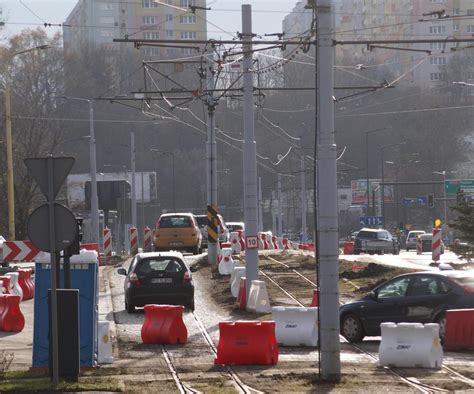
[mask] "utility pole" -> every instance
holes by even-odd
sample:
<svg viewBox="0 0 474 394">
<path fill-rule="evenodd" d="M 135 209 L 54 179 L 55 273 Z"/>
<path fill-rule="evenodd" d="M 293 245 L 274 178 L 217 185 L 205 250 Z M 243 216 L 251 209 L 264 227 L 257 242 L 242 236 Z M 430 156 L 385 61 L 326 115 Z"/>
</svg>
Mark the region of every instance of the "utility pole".
<svg viewBox="0 0 474 394">
<path fill-rule="evenodd" d="M 261 178 L 259 175 L 258 180 L 258 230 L 259 232 L 263 232 L 263 208 L 262 203 L 263 205 L 262 196 L 262 191 Z"/>
<path fill-rule="evenodd" d="M 278 226 L 277 234 L 280 238 L 282 235 L 282 208 L 282 190 L 281 179 L 281 175 L 279 172 L 278 174 L 278 222 L 277 220 Z"/>
<path fill-rule="evenodd" d="M 136 154 L 135 137 L 135 133 L 132 129 L 131 134 L 131 160 L 132 182 L 132 189 L 131 193 L 132 193 L 131 199 L 132 207 L 131 206 L 132 226 L 137 227 L 137 215 L 136 192 Z"/>
<path fill-rule="evenodd" d="M 318 267 L 320 274 L 320 296 L 321 302 L 319 310 L 320 326 L 320 335 L 321 375 L 322 379 L 335 382 L 340 381 L 341 370 L 339 333 L 340 329 L 339 321 L 338 262 L 338 231 L 336 153 L 334 122 L 334 106 L 333 97 L 334 75 L 334 60 L 335 52 L 333 44 L 334 34 L 334 24 L 331 0 L 316 0 L 317 30 L 316 38 L 317 42 L 316 60 L 317 106 L 316 117 L 317 131 L 317 174 L 319 183 L 318 194 L 318 206 L 316 222 L 318 226 Z"/>
<path fill-rule="evenodd" d="M 305 159 L 304 154 L 301 159 L 301 231 L 302 235 L 301 242 L 304 243 L 307 241 L 306 228 L 307 228 L 306 213 L 306 196 L 305 173 Z"/>
<path fill-rule="evenodd" d="M 211 62 L 207 67 L 207 80 L 208 88 L 210 91 L 207 97 L 208 118 L 207 119 L 207 139 L 206 146 L 207 168 L 207 205 L 215 207 L 217 210 L 217 160 L 216 149 L 215 126 L 215 120 L 214 116 L 217 103 L 214 97 L 212 90 L 214 87 L 214 70 Z M 213 240 L 209 235 L 209 225 L 208 228 L 208 259 L 211 266 L 217 266 L 217 244 L 218 240 Z"/>
<path fill-rule="evenodd" d="M 244 215 L 246 238 L 256 239 L 257 235 L 258 220 L 257 203 L 257 180 L 256 157 L 256 146 L 254 124 L 253 76 L 252 52 L 252 24 L 251 5 L 244 4 L 241 6 L 242 12 L 242 31 L 243 51 L 244 55 L 242 63 L 243 67 L 243 104 L 244 126 L 243 161 L 244 177 Z M 252 249 L 246 248 L 245 256 L 246 264 L 246 293 L 248 298 L 251 282 L 258 279 L 258 249 Z"/>
</svg>

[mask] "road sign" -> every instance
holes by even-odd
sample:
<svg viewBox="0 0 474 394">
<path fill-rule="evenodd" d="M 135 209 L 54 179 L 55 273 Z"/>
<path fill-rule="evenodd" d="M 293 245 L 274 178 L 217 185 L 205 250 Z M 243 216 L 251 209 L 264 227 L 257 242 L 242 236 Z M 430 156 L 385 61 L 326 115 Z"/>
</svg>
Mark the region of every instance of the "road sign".
<svg viewBox="0 0 474 394">
<path fill-rule="evenodd" d="M 464 179 L 466 180 L 459 179 L 455 179 L 453 180 L 445 180 L 444 182 L 445 192 L 448 194 L 456 194 L 459 189 L 463 190 L 465 194 L 474 194 L 474 180 L 470 179 Z"/>
<path fill-rule="evenodd" d="M 425 195 L 426 196 L 420 196 L 416 197 L 416 201 L 417 205 L 427 205 L 428 199 L 429 198 Z"/>
<path fill-rule="evenodd" d="M 379 216 L 361 216 L 360 219 L 360 224 L 364 226 L 382 226 L 383 224 L 383 217 Z"/>
<path fill-rule="evenodd" d="M 3 244 L 3 257 L 5 261 L 33 261 L 40 252 L 40 250 L 30 241 L 26 240 L 24 241 L 5 241 Z"/>
<path fill-rule="evenodd" d="M 53 195 L 48 197 L 48 166 L 47 162 L 49 158 L 28 158 L 24 159 L 25 164 L 31 174 L 39 186 L 44 195 L 51 199 L 54 199 L 59 191 L 63 183 L 73 166 L 75 161 L 74 157 L 53 157 L 53 169 L 52 167 L 53 175 Z"/>
<path fill-rule="evenodd" d="M 416 199 L 414 198 L 405 198 L 403 199 L 403 203 L 406 207 L 407 206 L 415 205 L 416 203 Z"/>
<path fill-rule="evenodd" d="M 249 249 L 257 249 L 258 247 L 258 236 L 247 236 L 246 239 L 246 248 Z"/>
<path fill-rule="evenodd" d="M 53 252 L 64 250 L 73 243 L 77 236 L 78 232 L 78 228 L 74 214 L 67 208 L 58 203 L 54 203 L 54 223 L 56 236 L 54 242 L 55 248 Z M 44 204 L 33 211 L 28 220 L 27 225 L 27 230 L 28 236 L 34 245 L 39 249 L 46 252 L 51 252 L 49 232 L 49 208 L 48 204 Z"/>
</svg>

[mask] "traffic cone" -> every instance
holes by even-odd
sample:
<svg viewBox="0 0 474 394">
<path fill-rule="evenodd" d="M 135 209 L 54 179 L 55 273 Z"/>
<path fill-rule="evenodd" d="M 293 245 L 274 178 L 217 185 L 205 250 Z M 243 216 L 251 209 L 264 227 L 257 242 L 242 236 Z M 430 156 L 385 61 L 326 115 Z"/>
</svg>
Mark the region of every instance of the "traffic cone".
<svg viewBox="0 0 474 394">
<path fill-rule="evenodd" d="M 352 266 L 352 271 L 357 272 L 358 272 L 360 268 L 359 267 L 357 264 L 357 260 L 356 262 L 355 260 Z"/>
</svg>

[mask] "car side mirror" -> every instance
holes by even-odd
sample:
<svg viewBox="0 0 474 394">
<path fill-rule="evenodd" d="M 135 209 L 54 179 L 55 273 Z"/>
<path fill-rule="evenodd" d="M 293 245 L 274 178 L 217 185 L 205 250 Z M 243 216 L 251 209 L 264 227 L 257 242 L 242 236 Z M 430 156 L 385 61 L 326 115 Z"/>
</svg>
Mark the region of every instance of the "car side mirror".
<svg viewBox="0 0 474 394">
<path fill-rule="evenodd" d="M 368 294 L 370 299 L 376 301 L 377 299 L 377 294 L 373 291 L 372 291 Z"/>
<path fill-rule="evenodd" d="M 125 268 L 119 268 L 117 271 L 118 274 L 126 276 L 127 274 L 127 272 Z"/>
<path fill-rule="evenodd" d="M 195 272 L 199 269 L 194 265 L 194 266 L 189 267 L 190 271 L 194 273 Z"/>
</svg>

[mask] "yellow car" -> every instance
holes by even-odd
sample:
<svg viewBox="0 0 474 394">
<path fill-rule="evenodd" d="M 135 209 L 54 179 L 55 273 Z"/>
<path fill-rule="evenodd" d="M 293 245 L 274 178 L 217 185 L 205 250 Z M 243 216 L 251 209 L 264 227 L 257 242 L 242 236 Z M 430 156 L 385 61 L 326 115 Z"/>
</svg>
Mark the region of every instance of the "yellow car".
<svg viewBox="0 0 474 394">
<path fill-rule="evenodd" d="M 186 251 L 195 254 L 200 254 L 202 251 L 201 247 L 202 237 L 201 233 L 194 216 L 192 213 L 171 213 L 169 214 L 162 214 L 159 219 L 156 226 L 156 232 L 154 240 L 155 248 L 156 251 L 162 251 L 175 250 Z"/>
</svg>

